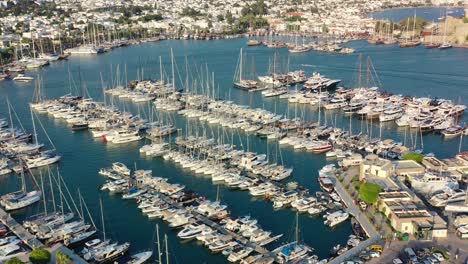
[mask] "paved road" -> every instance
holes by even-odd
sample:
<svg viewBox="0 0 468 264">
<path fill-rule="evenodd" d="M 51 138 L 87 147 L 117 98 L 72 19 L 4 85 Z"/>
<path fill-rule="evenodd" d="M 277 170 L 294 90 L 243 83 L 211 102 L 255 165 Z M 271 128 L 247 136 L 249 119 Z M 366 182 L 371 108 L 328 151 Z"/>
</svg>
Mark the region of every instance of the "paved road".
<svg viewBox="0 0 468 264">
<path fill-rule="evenodd" d="M 333 176 L 335 183 L 335 189 L 343 201 L 346 207 L 347 207 L 346 211 L 355 217 L 359 222 L 363 228 L 366 232 L 369 238 L 361 243 L 356 247 L 349 250 L 343 254 L 335 258 L 329 262 L 333 264 L 342 262 L 359 253 L 369 246 L 375 243 L 380 240 L 380 236 L 368 219 L 360 210 L 354 203 L 354 200 L 345 189 L 342 184 L 337 178 Z"/>
</svg>

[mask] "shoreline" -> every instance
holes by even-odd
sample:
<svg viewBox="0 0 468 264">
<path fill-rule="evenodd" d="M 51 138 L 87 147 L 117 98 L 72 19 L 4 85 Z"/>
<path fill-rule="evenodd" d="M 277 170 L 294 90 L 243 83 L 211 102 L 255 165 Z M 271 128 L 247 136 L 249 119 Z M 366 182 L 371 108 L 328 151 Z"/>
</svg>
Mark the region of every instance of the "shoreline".
<svg viewBox="0 0 468 264">
<path fill-rule="evenodd" d="M 464 6 L 448 6 L 444 5 L 440 6 L 430 5 L 429 6 L 425 6 L 409 7 L 398 7 L 386 8 L 378 9 L 369 13 L 365 13 L 368 14 L 370 14 L 380 12 L 395 10 L 409 9 L 413 9 L 432 8 L 460 8 L 464 9 Z"/>
</svg>

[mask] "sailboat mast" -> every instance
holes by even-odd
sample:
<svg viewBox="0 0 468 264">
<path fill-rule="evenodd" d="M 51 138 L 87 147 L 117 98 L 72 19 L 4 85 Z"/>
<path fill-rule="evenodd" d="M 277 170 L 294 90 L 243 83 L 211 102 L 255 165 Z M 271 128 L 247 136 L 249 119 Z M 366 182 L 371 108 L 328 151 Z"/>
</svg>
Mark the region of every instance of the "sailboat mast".
<svg viewBox="0 0 468 264">
<path fill-rule="evenodd" d="M 295 235 L 295 241 L 298 242 L 299 240 L 299 225 L 298 214 L 296 211 L 296 220 Z"/>
<path fill-rule="evenodd" d="M 159 60 L 160 74 L 160 79 L 162 82 L 163 78 L 163 73 L 162 64 L 162 60 L 161 56 L 159 56 Z"/>
<path fill-rule="evenodd" d="M 174 59 L 173 50 L 171 47 L 171 59 L 172 75 L 172 87 L 174 91 L 175 89 L 175 76 L 174 63 Z"/>
<path fill-rule="evenodd" d="M 242 77 L 243 61 L 243 50 L 241 47 L 240 52 L 240 57 L 239 72 L 239 80 L 240 82 L 242 81 Z"/>
<path fill-rule="evenodd" d="M 81 193 L 79 187 L 78 190 L 78 194 L 79 198 L 80 206 L 81 219 L 84 220 L 83 206 Z"/>
<path fill-rule="evenodd" d="M 160 239 L 159 230 L 159 226 L 160 225 L 156 224 L 156 228 L 157 244 L 157 248 L 158 260 L 158 264 L 162 263 L 162 257 L 161 250 Z"/>
<path fill-rule="evenodd" d="M 23 164 L 20 165 L 22 166 L 21 173 L 21 179 L 22 187 L 21 189 L 23 193 L 26 193 L 26 185 L 25 181 Z M 20 157 L 20 163 L 22 163 L 22 159 Z"/>
<path fill-rule="evenodd" d="M 39 172 L 41 181 L 41 185 L 43 201 L 44 205 L 44 212 L 46 216 L 47 214 L 47 205 L 45 196 L 44 181 L 43 177 L 42 172 L 40 169 Z"/>
<path fill-rule="evenodd" d="M 30 108 L 30 111 L 32 122 L 34 137 L 34 143 L 37 144 L 38 144 L 38 141 L 36 129 L 34 118 L 31 106 Z"/>
<path fill-rule="evenodd" d="M 52 182 L 51 174 L 50 169 L 50 167 L 48 167 L 49 178 L 49 182 L 50 186 L 52 199 L 54 212 L 56 212 L 56 204 L 54 190 Z"/>
<path fill-rule="evenodd" d="M 169 258 L 168 245 L 168 241 L 167 234 L 165 234 L 164 240 L 165 238 L 165 243 L 166 259 L 166 264 L 169 264 Z"/>
<path fill-rule="evenodd" d="M 60 205 L 62 213 L 63 216 L 64 214 L 63 198 L 62 188 L 61 190 L 61 183 L 62 185 L 60 178 L 59 174 L 58 176 L 57 174 L 58 182 L 59 193 L 60 201 Z"/>
<path fill-rule="evenodd" d="M 105 242 L 106 240 L 106 238 L 105 225 L 103 211 L 102 199 L 100 197 L 100 201 L 101 217 L 102 224 L 103 234 L 103 238 Z"/>
</svg>

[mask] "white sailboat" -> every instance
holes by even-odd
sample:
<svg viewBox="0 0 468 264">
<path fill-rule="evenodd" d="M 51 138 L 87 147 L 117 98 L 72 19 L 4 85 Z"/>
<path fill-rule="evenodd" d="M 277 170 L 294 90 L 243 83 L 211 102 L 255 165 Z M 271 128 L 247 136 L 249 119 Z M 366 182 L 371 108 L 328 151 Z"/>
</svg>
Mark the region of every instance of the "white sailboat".
<svg viewBox="0 0 468 264">
<path fill-rule="evenodd" d="M 37 190 L 32 190 L 34 191 L 27 192 L 26 188 L 26 184 L 24 174 L 24 169 L 21 174 L 21 190 L 19 191 L 6 194 L 0 197 L 0 203 L 7 211 L 11 211 L 21 209 L 40 201 L 41 197 L 41 192 Z M 36 187 L 37 187 L 37 183 L 35 181 L 34 177 L 31 177 Z"/>
<path fill-rule="evenodd" d="M 233 85 L 235 86 L 233 87 L 239 88 L 245 90 L 249 90 L 254 89 L 258 87 L 258 82 L 253 80 L 249 80 L 243 79 L 243 66 L 244 68 L 243 59 L 243 50 L 241 47 L 240 52 L 239 59 L 239 63 L 237 68 L 239 75 L 238 74 L 238 79 L 234 81 Z"/>
</svg>

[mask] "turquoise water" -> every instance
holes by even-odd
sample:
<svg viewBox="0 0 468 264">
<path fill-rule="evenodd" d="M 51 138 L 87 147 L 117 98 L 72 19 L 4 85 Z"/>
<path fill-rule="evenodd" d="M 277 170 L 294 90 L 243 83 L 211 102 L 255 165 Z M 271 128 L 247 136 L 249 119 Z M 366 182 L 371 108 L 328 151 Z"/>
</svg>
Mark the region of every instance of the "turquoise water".
<svg viewBox="0 0 468 264">
<path fill-rule="evenodd" d="M 139 168 L 152 169 L 154 175 L 169 178 L 171 182 L 178 182 L 213 200 L 216 196 L 216 188 L 209 179 L 194 175 L 171 163 L 158 159 L 146 159 L 139 156 L 138 149 L 144 142 L 119 146 L 107 145 L 85 132 L 74 133 L 62 122 L 40 115 L 40 119 L 57 149 L 63 156 L 59 168 L 72 193 L 76 194 L 79 187 L 99 228 L 99 198 L 103 198 L 107 235 L 121 242 L 128 241 L 132 243 L 131 252 L 137 252 L 154 246 L 154 227 L 158 222 L 162 231 L 168 234 L 172 261 L 183 263 L 225 263 L 225 259 L 218 255 L 213 255 L 206 249 L 193 243 L 181 243 L 172 230 L 159 220 L 151 221 L 141 214 L 133 202 L 96 190 L 106 179 L 96 174 L 99 169 L 115 161 L 120 161 Z M 188 69 L 194 76 L 203 66 L 215 72 L 215 82 L 219 88 L 220 97 L 229 98 L 238 103 L 261 107 L 280 113 L 287 113 L 287 101 L 278 99 L 265 99 L 258 93 L 250 93 L 230 88 L 240 48 L 244 46 L 247 59 L 255 58 L 255 73 L 262 74 L 267 72 L 274 50 L 263 47 L 246 48 L 245 39 L 231 40 L 199 41 L 166 41 L 158 43 L 150 43 L 118 49 L 98 56 L 72 57 L 30 74 L 40 74 L 44 80 L 43 87 L 46 97 L 52 98 L 86 87 L 90 95 L 97 100 L 102 100 L 101 72 L 106 86 L 115 81 L 116 69 L 119 64 L 121 80 L 125 80 L 124 67 L 128 80 L 136 78 L 138 69 L 143 69 L 145 78 L 159 78 L 159 56 L 162 56 L 165 73 L 170 76 L 170 48 L 174 49 L 177 70 L 178 88 L 185 82 L 185 58 L 189 61 Z M 396 46 L 370 46 L 362 41 L 347 44 L 363 54 L 364 62 L 367 56 L 371 56 L 384 90 L 399 94 L 438 97 L 468 103 L 468 51 L 464 49 L 427 50 L 422 47 L 411 49 L 401 49 Z M 238 216 L 249 214 L 258 219 L 261 225 L 275 234 L 284 233 L 283 237 L 279 243 L 293 240 L 295 213 L 290 210 L 275 211 L 269 202 L 254 200 L 246 192 L 232 191 L 221 186 L 220 195 L 222 201 L 228 205 L 233 215 Z M 344 55 L 311 52 L 289 56 L 290 70 L 303 69 L 309 74 L 318 71 L 332 78 L 343 79 L 343 85 L 354 88 L 357 84 L 358 54 Z M 319 257 L 328 257 L 329 250 L 337 243 L 344 244 L 351 231 L 349 223 L 343 224 L 333 230 L 326 228 L 321 217 L 299 216 L 301 239 L 316 249 Z M 312 192 L 318 191 L 317 172 L 327 161 L 324 156 L 282 148 L 282 156 L 286 165 L 294 167 L 292 179 L 308 187 Z M 7 117 L 6 98 L 10 99 L 22 123 L 28 131 L 33 131 L 27 103 L 32 99 L 34 84 L 20 84 L 5 80 L 0 85 L 0 115 Z M 437 134 L 424 135 L 424 150 L 447 158 L 458 152 L 459 139 L 445 141 Z M 18 189 L 19 177 L 5 176 L 0 179 L 0 194 Z M 404 131 L 397 129 L 396 125 L 386 124 L 382 129 L 383 136 L 402 140 Z M 249 142 L 251 150 L 267 153 L 266 142 L 250 135 Z M 336 117 L 339 127 L 349 128 L 349 120 L 334 112 L 326 112 L 325 116 L 329 122 Z M 298 114 L 303 112 L 307 120 L 317 120 L 317 108 L 307 106 L 297 109 Z M 147 115 L 148 108 L 144 103 L 141 107 L 116 101 L 120 107 Z M 16 214 L 18 219 L 42 210 L 41 203 Z M 278 64 L 285 69 L 289 53 L 284 49 L 278 51 Z M 243 134 L 234 136 L 234 143 L 240 146 L 240 139 L 245 147 L 247 138 Z M 353 133 L 361 130 L 361 121 L 352 119 Z M 185 129 L 185 118 L 175 116 L 177 125 Z M 47 139 L 39 127 L 39 139 L 45 143 Z M 296 111 L 293 105 L 288 107 L 291 115 Z M 272 155 L 275 145 L 270 142 L 269 148 Z M 374 136 L 378 136 L 378 127 L 374 125 Z M 218 128 L 207 127 L 208 134 Z M 74 77 L 70 86 L 68 72 Z M 461 150 L 468 150 L 466 140 Z"/>
<path fill-rule="evenodd" d="M 394 9 L 386 10 L 369 14 L 369 18 L 370 17 L 377 19 L 389 19 L 395 22 L 398 22 L 409 17 L 412 17 L 416 14 L 417 17 L 423 18 L 429 21 L 433 21 L 437 22 L 441 18 L 445 16 L 446 12 L 448 16 L 457 17 L 464 17 L 464 9 L 459 7 L 446 8 L 444 7 L 426 7 L 424 8 L 412 8 Z"/>
</svg>

